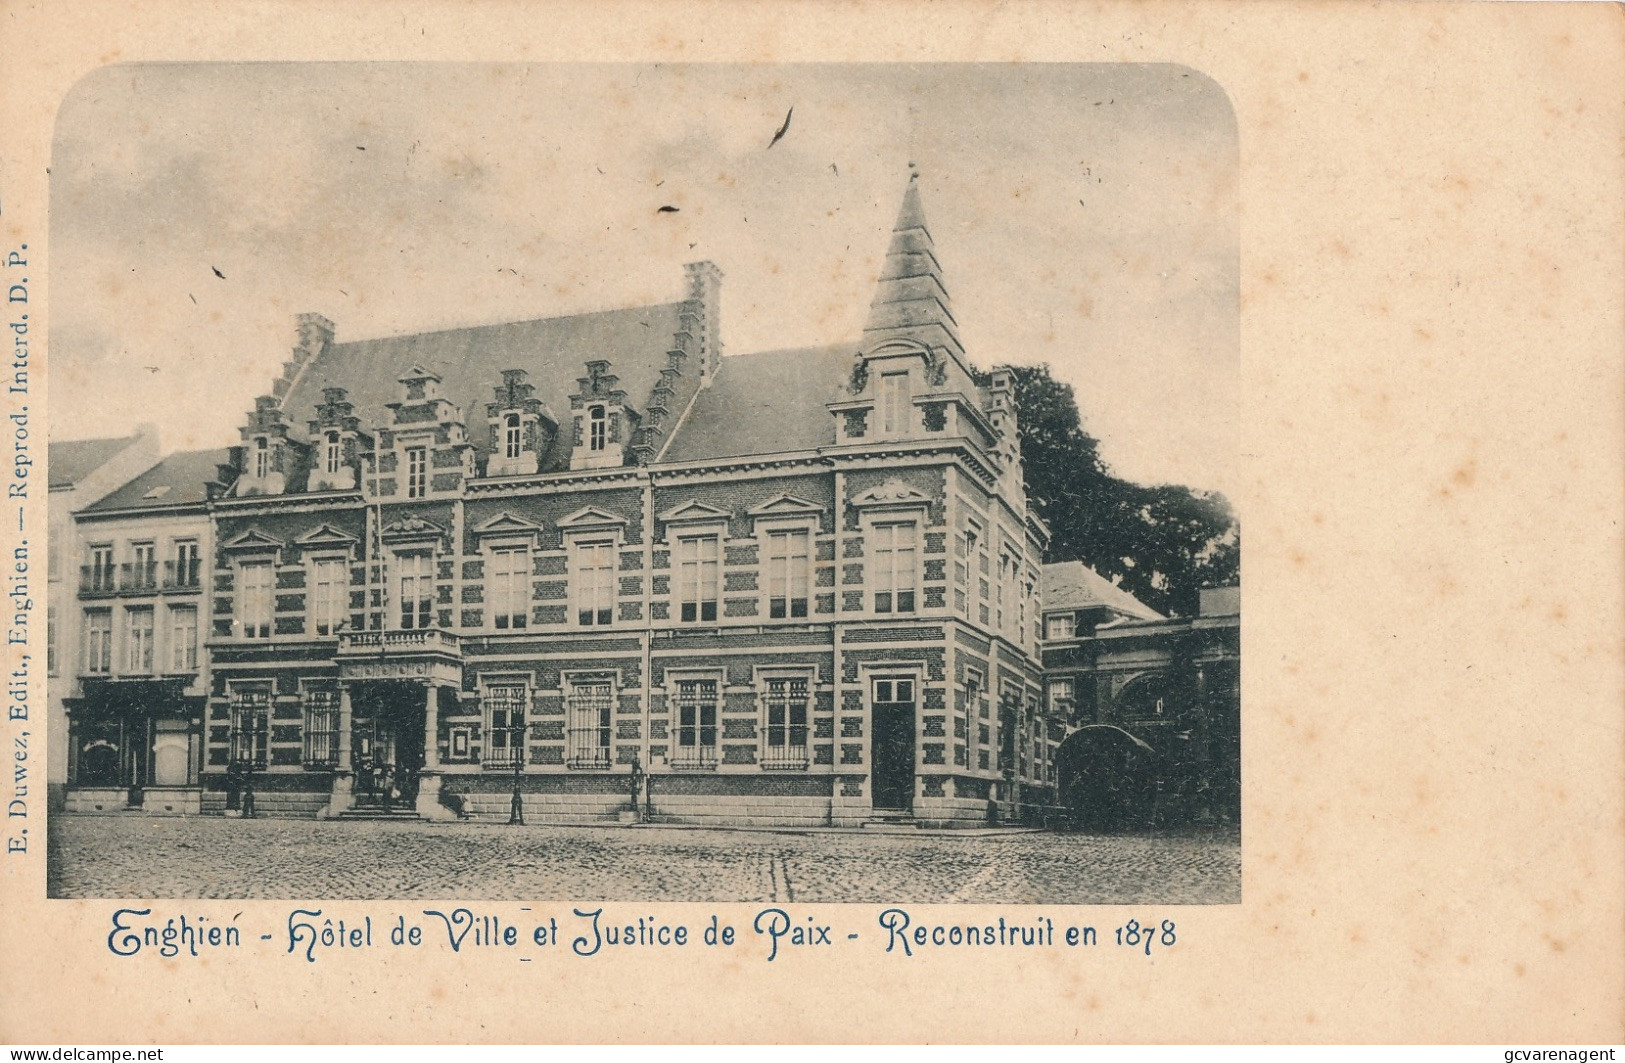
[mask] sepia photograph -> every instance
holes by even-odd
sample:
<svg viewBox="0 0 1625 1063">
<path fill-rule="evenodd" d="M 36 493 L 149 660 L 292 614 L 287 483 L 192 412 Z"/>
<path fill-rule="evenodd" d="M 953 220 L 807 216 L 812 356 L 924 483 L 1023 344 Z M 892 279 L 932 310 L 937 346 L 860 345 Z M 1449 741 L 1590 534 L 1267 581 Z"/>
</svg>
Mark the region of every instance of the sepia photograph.
<svg viewBox="0 0 1625 1063">
<path fill-rule="evenodd" d="M 112 64 L 79 82 L 60 108 L 51 158 L 53 409 L 50 443 L 50 897 L 563 899 L 718 901 L 1239 904 L 1241 897 L 1240 525 L 1227 497 L 1237 476 L 1239 297 L 1236 118 L 1220 85 L 1182 65 L 474 65 L 427 63 Z"/>
</svg>

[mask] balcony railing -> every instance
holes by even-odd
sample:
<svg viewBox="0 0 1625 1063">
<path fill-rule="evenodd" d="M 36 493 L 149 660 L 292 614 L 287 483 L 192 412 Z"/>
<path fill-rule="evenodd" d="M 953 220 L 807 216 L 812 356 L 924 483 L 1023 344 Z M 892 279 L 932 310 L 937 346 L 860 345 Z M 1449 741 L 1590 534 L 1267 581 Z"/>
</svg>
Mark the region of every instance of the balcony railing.
<svg viewBox="0 0 1625 1063">
<path fill-rule="evenodd" d="M 155 590 L 157 586 L 157 562 L 146 562 L 144 563 L 124 563 L 119 566 L 119 591 L 140 591 Z"/>
<path fill-rule="evenodd" d="M 437 628 L 380 631 L 374 630 L 346 632 L 340 634 L 339 651 L 340 655 L 393 655 L 438 652 L 456 655 L 461 651 L 457 636 Z"/>
<path fill-rule="evenodd" d="M 192 558 L 185 561 L 164 561 L 163 578 L 164 589 L 195 589 L 200 587 L 200 558 Z"/>
<path fill-rule="evenodd" d="M 85 565 L 80 567 L 80 593 L 85 594 L 112 594 L 117 590 L 114 567 L 110 565 L 98 566 Z"/>
</svg>

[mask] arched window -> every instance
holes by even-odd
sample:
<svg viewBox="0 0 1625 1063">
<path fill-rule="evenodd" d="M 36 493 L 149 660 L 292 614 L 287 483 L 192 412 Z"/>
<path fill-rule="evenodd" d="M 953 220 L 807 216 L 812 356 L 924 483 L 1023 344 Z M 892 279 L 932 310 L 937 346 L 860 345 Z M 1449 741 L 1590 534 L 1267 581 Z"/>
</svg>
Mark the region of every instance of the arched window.
<svg viewBox="0 0 1625 1063">
<path fill-rule="evenodd" d="M 522 438 L 521 419 L 517 413 L 509 413 L 505 419 L 505 457 L 509 459 L 516 459 L 520 456 L 522 448 Z"/>
<path fill-rule="evenodd" d="M 256 440 L 255 465 L 255 478 L 265 478 L 269 473 L 269 461 L 270 457 L 267 440 L 261 437 Z"/>
<path fill-rule="evenodd" d="M 326 437 L 325 460 L 325 469 L 328 474 L 337 474 L 342 466 L 342 447 L 339 432 L 329 432 Z"/>
<path fill-rule="evenodd" d="M 605 450 L 607 445 L 607 414 L 604 406 L 593 406 L 589 412 L 589 450 L 596 452 Z"/>
</svg>

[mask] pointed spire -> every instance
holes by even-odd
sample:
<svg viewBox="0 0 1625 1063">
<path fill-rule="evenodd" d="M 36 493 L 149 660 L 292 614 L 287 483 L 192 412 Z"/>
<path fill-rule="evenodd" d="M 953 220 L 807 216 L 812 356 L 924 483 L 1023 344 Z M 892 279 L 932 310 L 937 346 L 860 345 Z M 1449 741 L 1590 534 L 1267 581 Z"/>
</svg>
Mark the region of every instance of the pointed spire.
<svg viewBox="0 0 1625 1063">
<path fill-rule="evenodd" d="M 871 347 L 888 339 L 909 338 L 934 347 L 948 347 L 961 362 L 965 356 L 927 224 L 918 187 L 918 170 L 910 163 L 910 175 L 864 331 L 865 347 Z"/>
</svg>

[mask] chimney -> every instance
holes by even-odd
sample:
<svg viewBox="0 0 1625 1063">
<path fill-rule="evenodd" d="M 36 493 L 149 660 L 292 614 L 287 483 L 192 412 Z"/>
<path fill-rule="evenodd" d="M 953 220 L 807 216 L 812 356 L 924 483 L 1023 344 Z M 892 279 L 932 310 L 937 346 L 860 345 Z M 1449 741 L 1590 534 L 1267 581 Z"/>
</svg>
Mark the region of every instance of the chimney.
<svg viewBox="0 0 1625 1063">
<path fill-rule="evenodd" d="M 701 386 L 709 387 L 718 367 L 722 352 L 720 304 L 720 287 L 723 275 L 719 267 L 708 261 L 685 264 L 684 268 L 688 283 L 688 301 L 697 312 L 700 361 Z"/>
</svg>

